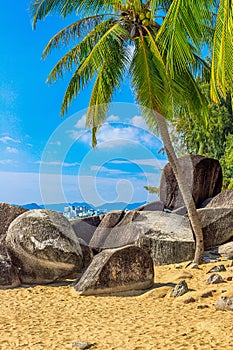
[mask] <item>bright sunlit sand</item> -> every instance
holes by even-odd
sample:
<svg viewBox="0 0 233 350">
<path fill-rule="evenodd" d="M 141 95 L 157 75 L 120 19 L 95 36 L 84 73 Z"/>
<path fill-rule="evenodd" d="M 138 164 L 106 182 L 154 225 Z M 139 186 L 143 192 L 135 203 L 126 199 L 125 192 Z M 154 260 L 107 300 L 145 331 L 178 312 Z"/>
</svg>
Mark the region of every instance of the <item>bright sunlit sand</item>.
<svg viewBox="0 0 233 350">
<path fill-rule="evenodd" d="M 48 349 L 61 350 L 75 348 L 73 343 L 80 340 L 95 344 L 92 349 L 111 350 L 115 349 L 138 350 L 172 350 L 176 349 L 183 350 L 194 349 L 211 350 L 232 349 L 232 332 L 233 328 L 231 312 L 216 311 L 214 306 L 216 301 L 223 291 L 233 291 L 233 282 L 230 281 L 216 285 L 206 285 L 207 272 L 215 263 L 202 265 L 197 269 L 185 269 L 185 262 L 180 270 L 171 265 L 155 268 L 155 288 L 143 294 L 131 297 L 127 296 L 84 297 L 79 296 L 71 286 L 40 286 L 10 290 L 0 290 L 0 297 L 1 308 L 0 317 L 0 350 L 19 349 L 30 349 L 37 350 Z M 170 297 L 172 286 L 181 279 L 185 279 L 191 291 L 180 297 L 176 298 Z M 227 271 L 220 273 L 224 279 L 233 275 L 233 269 L 230 261 L 224 261 Z M 197 301 L 184 305 L 184 300 L 191 296 Z M 211 289 L 213 297 L 203 298 L 202 294 Z"/>
</svg>

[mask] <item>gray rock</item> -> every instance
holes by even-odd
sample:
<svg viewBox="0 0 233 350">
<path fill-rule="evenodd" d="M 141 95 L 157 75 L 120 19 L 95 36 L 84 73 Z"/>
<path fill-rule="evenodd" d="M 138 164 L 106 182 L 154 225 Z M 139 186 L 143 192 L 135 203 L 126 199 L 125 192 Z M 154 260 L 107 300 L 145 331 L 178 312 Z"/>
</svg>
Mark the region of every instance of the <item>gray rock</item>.
<svg viewBox="0 0 233 350">
<path fill-rule="evenodd" d="M 91 260 L 92 260 L 94 255 L 92 249 L 88 246 L 87 245 L 80 242 L 80 239 L 79 241 L 82 252 L 83 260 L 83 264 L 84 268 L 90 264 Z"/>
<path fill-rule="evenodd" d="M 193 303 L 197 300 L 195 298 L 191 297 L 188 298 L 183 301 L 185 305 L 186 304 Z"/>
<path fill-rule="evenodd" d="M 5 243 L 6 234 L 9 226 L 12 221 L 18 216 L 27 211 L 27 209 L 25 209 L 19 206 L 14 206 L 4 203 L 0 203 L 0 254 L 6 254 Z"/>
<path fill-rule="evenodd" d="M 212 297 L 213 296 L 213 292 L 212 291 L 208 291 L 206 292 L 205 292 L 201 294 L 201 298 L 205 298 Z"/>
<path fill-rule="evenodd" d="M 99 227 L 96 231 L 90 244 L 94 249 L 109 249 L 124 246 L 132 243 L 146 250 L 151 256 L 155 264 L 160 265 L 162 264 L 177 263 L 187 260 L 192 260 L 194 255 L 195 245 L 191 228 L 188 219 L 180 216 L 156 211 L 145 211 L 141 212 L 137 211 L 128 211 L 120 222 L 107 232 L 104 227 L 102 236 Z"/>
<path fill-rule="evenodd" d="M 181 280 L 174 288 L 172 292 L 171 291 L 171 296 L 174 297 L 182 296 L 183 295 L 189 291 L 188 286 L 185 280 Z"/>
<path fill-rule="evenodd" d="M 219 246 L 218 249 L 218 253 L 222 256 L 226 257 L 228 259 L 233 259 L 233 242 L 229 242 Z"/>
<path fill-rule="evenodd" d="M 206 207 L 207 208 L 229 208 L 233 209 L 233 189 L 229 189 L 220 193 L 212 199 Z"/>
<path fill-rule="evenodd" d="M 106 228 L 101 225 L 98 228 L 93 237 L 93 239 L 90 244 L 92 248 L 99 249 L 107 249 L 116 248 L 127 245 L 132 243 L 141 235 L 142 231 L 138 228 L 138 224 L 142 220 L 140 219 L 144 217 L 142 212 L 134 211 L 127 211 L 118 223 L 114 227 L 110 228 Z"/>
<path fill-rule="evenodd" d="M 75 348 L 77 348 L 81 350 L 84 350 L 89 349 L 95 345 L 94 343 L 92 344 L 93 343 L 88 343 L 84 341 L 76 341 L 72 343 L 71 346 Z"/>
<path fill-rule="evenodd" d="M 187 208 L 185 206 L 181 206 L 183 207 L 180 207 L 172 211 L 172 213 L 178 215 L 182 215 L 183 216 L 187 214 Z"/>
<path fill-rule="evenodd" d="M 0 255 L 0 289 L 14 288 L 20 286 L 20 281 L 18 277 L 18 272 L 15 266 L 14 267 L 10 259 L 10 258 L 5 255 Z"/>
<path fill-rule="evenodd" d="M 217 265 L 210 269 L 207 273 L 219 272 L 226 271 L 226 269 L 224 265 L 222 264 L 218 265 Z"/>
<path fill-rule="evenodd" d="M 6 241 L 7 250 L 14 265 L 18 267 L 20 281 L 25 284 L 48 283 L 67 278 L 75 278 L 82 269 L 83 265 L 82 252 L 77 238 L 68 220 L 61 214 L 55 211 L 43 210 L 32 210 L 24 213 L 17 217 L 10 225 L 7 232 Z"/>
<path fill-rule="evenodd" d="M 220 296 L 220 297 L 217 301 L 215 306 L 216 308 L 216 310 L 227 311 L 233 311 L 233 296 L 229 297 L 225 296 Z"/>
<path fill-rule="evenodd" d="M 190 155 L 179 158 L 180 165 L 191 191 L 192 196 L 198 208 L 205 199 L 216 196 L 221 191 L 222 183 L 222 172 L 220 164 L 217 160 L 198 155 Z M 160 185 L 160 200 L 164 203 L 165 207 L 171 210 L 184 206 L 184 202 L 172 169 L 169 162 L 164 168 L 162 173 Z"/>
<path fill-rule="evenodd" d="M 164 207 L 164 206 L 163 202 L 159 200 L 154 200 L 156 201 L 153 201 L 149 203 L 147 203 L 135 209 L 135 210 L 140 211 L 163 211 Z"/>
<path fill-rule="evenodd" d="M 200 206 L 200 208 L 204 208 L 210 203 L 213 198 L 211 197 L 212 198 L 208 198 L 203 201 Z"/>
<path fill-rule="evenodd" d="M 112 246 L 106 245 L 105 242 L 111 231 L 113 227 L 117 225 L 124 217 L 125 216 L 125 212 L 121 210 L 117 211 L 112 211 L 105 215 L 98 227 L 96 229 L 90 241 L 89 245 L 90 247 L 96 249 L 111 248 L 115 246 Z"/>
<path fill-rule="evenodd" d="M 105 250 L 95 256 L 91 263 L 78 282 L 75 287 L 75 289 L 79 294 L 84 295 L 114 294 L 124 292 L 134 292 L 138 290 L 144 290 L 153 286 L 154 276 L 153 262 L 150 256 L 143 250 L 138 247 L 132 246 L 127 246 L 122 248 Z"/>
<path fill-rule="evenodd" d="M 228 241 L 233 235 L 233 209 L 227 208 L 207 208 L 202 209 L 198 209 L 198 215 L 201 221 L 204 239 L 204 244 L 206 249 L 212 247 L 222 244 Z"/>
<path fill-rule="evenodd" d="M 100 215 L 84 218 L 75 218 L 71 220 L 70 221 L 70 222 L 77 237 L 82 239 L 86 242 L 87 246 L 90 242 L 97 227 L 98 227 L 105 215 L 103 214 L 104 215 Z"/>
<path fill-rule="evenodd" d="M 132 233 L 133 231 L 136 237 L 136 232 L 139 237 L 135 242 L 135 244 L 148 252 L 151 256 L 155 265 L 160 265 L 178 263 L 185 261 L 192 260 L 194 256 L 195 248 L 195 244 L 192 231 L 188 219 L 178 215 L 165 213 L 151 212 L 143 212 L 144 220 L 143 220 L 133 227 L 131 227 Z"/>
<path fill-rule="evenodd" d="M 211 274 L 208 279 L 207 278 L 206 284 L 216 284 L 224 282 L 224 281 L 221 275 L 217 274 Z"/>
</svg>

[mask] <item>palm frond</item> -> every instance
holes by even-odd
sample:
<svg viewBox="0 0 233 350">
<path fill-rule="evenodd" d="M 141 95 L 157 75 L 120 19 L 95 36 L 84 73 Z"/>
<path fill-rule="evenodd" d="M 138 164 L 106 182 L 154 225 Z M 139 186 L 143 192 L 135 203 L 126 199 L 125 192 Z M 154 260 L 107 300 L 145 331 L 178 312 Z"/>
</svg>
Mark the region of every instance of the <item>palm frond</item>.
<svg viewBox="0 0 233 350">
<path fill-rule="evenodd" d="M 67 89 L 62 103 L 61 114 L 62 115 L 64 114 L 72 100 L 87 83 L 92 80 L 92 79 L 99 69 L 105 60 L 108 62 L 112 55 L 112 42 L 117 43 L 121 45 L 124 39 L 128 33 L 119 23 L 115 23 L 110 26 L 103 34 L 96 43 L 92 47 L 91 51 L 83 59 L 79 66 L 73 75 Z"/>
<path fill-rule="evenodd" d="M 67 71 L 73 71 L 74 67 L 80 65 L 83 61 L 90 53 L 96 44 L 99 40 L 112 26 L 112 20 L 108 19 L 96 25 L 89 33 L 79 44 L 75 46 L 64 55 L 58 62 L 52 70 L 49 75 L 47 79 L 47 83 L 53 83 L 59 78 L 63 78 L 63 74 Z"/>
<path fill-rule="evenodd" d="M 233 5 L 232 1 L 228 0 L 221 0 L 220 3 L 218 12 L 214 37 L 214 41 L 212 59 L 211 84 L 211 96 L 215 102 L 219 102 L 219 94 L 225 98 L 226 98 L 228 92 L 233 94 Z"/>
<path fill-rule="evenodd" d="M 37 21 L 42 19 L 46 17 L 51 13 L 56 13 L 64 17 L 76 12 L 80 12 L 81 11 L 87 15 L 88 14 L 98 13 L 102 10 L 103 13 L 111 9 L 119 9 L 122 4 L 122 0 L 73 0 L 75 1 L 67 0 L 36 0 L 31 3 L 30 10 L 33 17 L 33 27 L 35 28 Z"/>
<path fill-rule="evenodd" d="M 209 24 L 211 16 L 208 10 L 211 1 L 175 0 L 173 0 L 171 5 L 158 33 L 157 40 L 163 56 L 165 57 L 167 69 L 173 77 L 176 70 L 181 72 L 186 69 L 188 70 L 195 61 L 194 52 L 198 53 L 200 46 L 204 40 L 204 30 L 207 24 Z"/>
<path fill-rule="evenodd" d="M 92 92 L 86 116 L 86 123 L 88 127 L 92 129 L 92 147 L 96 146 L 97 141 L 96 138 L 96 134 L 99 128 L 102 124 L 106 118 L 106 114 L 108 110 L 109 103 L 111 102 L 113 94 L 115 89 L 119 87 L 120 83 L 125 72 L 126 67 L 128 63 L 128 53 L 126 48 L 125 48 L 117 42 L 113 41 L 112 44 L 112 55 L 106 58 L 101 67 L 96 78 L 94 86 Z"/>
<path fill-rule="evenodd" d="M 43 51 L 42 57 L 45 58 L 50 54 L 52 50 L 66 46 L 71 43 L 69 42 L 71 41 L 77 41 L 77 39 L 81 37 L 88 36 L 90 32 L 93 29 L 97 28 L 97 24 L 98 25 L 102 23 L 106 23 L 104 19 L 106 16 L 105 14 L 103 15 L 96 15 L 84 18 L 73 23 L 64 28 L 51 38 L 47 45 Z"/>
<path fill-rule="evenodd" d="M 148 37 L 145 37 L 141 34 L 135 41 L 135 47 L 134 54 L 130 70 L 132 78 L 132 82 L 136 95 L 136 97 L 143 110 L 143 115 L 150 129 L 155 132 L 157 131 L 157 125 L 154 118 L 154 110 L 161 111 L 166 100 L 166 82 L 163 78 L 165 73 L 164 70 L 160 55 L 154 56 L 154 54 L 157 50 Z"/>
</svg>

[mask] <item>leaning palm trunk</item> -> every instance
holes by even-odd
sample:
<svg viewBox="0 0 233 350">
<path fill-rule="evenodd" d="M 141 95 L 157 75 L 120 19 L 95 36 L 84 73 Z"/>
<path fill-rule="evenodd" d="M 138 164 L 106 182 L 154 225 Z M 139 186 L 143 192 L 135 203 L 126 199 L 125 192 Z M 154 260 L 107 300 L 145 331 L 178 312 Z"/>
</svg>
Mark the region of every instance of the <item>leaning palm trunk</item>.
<svg viewBox="0 0 233 350">
<path fill-rule="evenodd" d="M 183 197 L 184 202 L 187 209 L 189 218 L 195 237 L 196 242 L 195 251 L 194 262 L 198 264 L 203 263 L 204 253 L 204 242 L 203 237 L 202 226 L 197 212 L 195 203 L 192 196 L 190 189 L 187 184 L 186 179 L 185 179 L 180 166 L 179 161 L 175 153 L 169 134 L 166 121 L 162 115 L 156 112 L 154 114 L 157 122 L 167 156 L 173 170 Z"/>
</svg>

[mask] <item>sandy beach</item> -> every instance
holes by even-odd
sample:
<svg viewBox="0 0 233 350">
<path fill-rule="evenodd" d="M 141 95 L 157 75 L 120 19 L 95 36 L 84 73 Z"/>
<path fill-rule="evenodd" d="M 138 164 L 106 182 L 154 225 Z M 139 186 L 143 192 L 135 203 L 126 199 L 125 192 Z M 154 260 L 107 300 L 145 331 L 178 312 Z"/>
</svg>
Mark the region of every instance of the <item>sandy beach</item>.
<svg viewBox="0 0 233 350">
<path fill-rule="evenodd" d="M 155 267 L 155 285 L 153 289 L 137 296 L 80 297 L 71 286 L 40 286 L 0 291 L 1 310 L 0 315 L 0 350 L 23 349 L 31 349 L 35 350 L 50 349 L 62 350 L 75 348 L 74 343 L 79 340 L 95 344 L 91 349 L 108 350 L 160 350 L 187 350 L 191 349 L 214 350 L 232 350 L 232 332 L 233 328 L 231 312 L 216 311 L 214 306 L 218 297 L 224 293 L 233 292 L 233 281 L 228 281 L 215 285 L 206 285 L 207 271 L 212 267 L 221 263 L 225 265 L 227 271 L 220 273 L 225 280 L 233 275 L 233 268 L 230 261 L 204 264 L 197 269 L 185 268 L 186 263 L 182 263 L 179 269 L 172 265 Z M 173 287 L 180 279 L 185 279 L 190 291 L 182 296 L 176 298 L 169 296 Z M 191 296 L 196 299 L 193 303 L 185 304 L 184 300 Z M 201 295 L 207 291 L 212 291 L 212 296 L 205 298 Z"/>
</svg>

